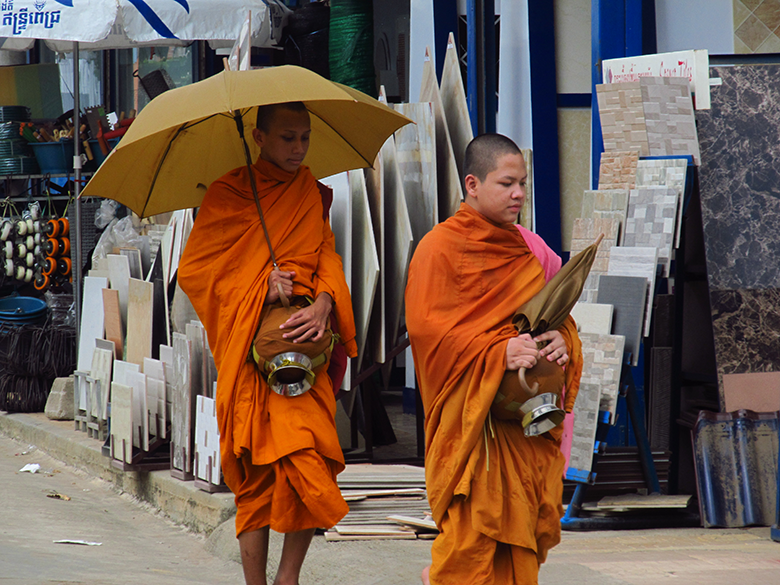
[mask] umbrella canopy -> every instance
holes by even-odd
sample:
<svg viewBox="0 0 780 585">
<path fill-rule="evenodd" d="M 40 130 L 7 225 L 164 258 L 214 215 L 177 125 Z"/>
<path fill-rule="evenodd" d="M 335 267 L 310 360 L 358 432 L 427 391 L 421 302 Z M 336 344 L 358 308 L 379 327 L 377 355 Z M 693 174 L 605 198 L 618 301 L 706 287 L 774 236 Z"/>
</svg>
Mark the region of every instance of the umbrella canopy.
<svg viewBox="0 0 780 585">
<path fill-rule="evenodd" d="M 295 101 L 302 101 L 310 113 L 312 132 L 309 151 L 304 162 L 318 178 L 357 168 L 370 167 L 386 139 L 410 120 L 372 98 L 354 89 L 329 81 L 306 69 L 293 66 L 283 66 L 268 69 L 245 71 L 226 71 L 200 82 L 163 93 L 147 105 L 83 191 L 83 196 L 96 196 L 114 199 L 143 217 L 178 209 L 200 206 L 206 186 L 227 172 L 246 163 L 244 147 L 236 126 L 235 113 L 239 111 L 246 136 L 254 129 L 257 106 Z M 257 146 L 249 139 L 252 161 L 260 154 Z"/>
<path fill-rule="evenodd" d="M 529 333 L 534 336 L 559 327 L 563 324 L 580 296 L 584 285 L 596 256 L 598 246 L 603 238 L 603 233 L 595 242 L 570 259 L 548 283 L 535 296 L 516 311 L 513 321 L 520 334 Z"/>
</svg>

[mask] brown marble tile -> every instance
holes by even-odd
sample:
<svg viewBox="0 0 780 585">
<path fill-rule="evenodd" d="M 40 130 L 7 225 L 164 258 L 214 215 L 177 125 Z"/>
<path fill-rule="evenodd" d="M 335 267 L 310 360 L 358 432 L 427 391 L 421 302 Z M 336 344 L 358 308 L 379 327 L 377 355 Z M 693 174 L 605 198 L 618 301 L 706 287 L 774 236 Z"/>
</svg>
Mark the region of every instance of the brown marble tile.
<svg viewBox="0 0 780 585">
<path fill-rule="evenodd" d="M 753 15 L 759 19 L 770 31 L 773 31 L 780 26 L 780 0 L 765 0 L 753 11 Z"/>
<path fill-rule="evenodd" d="M 746 44 L 753 52 L 764 42 L 771 32 L 755 15 L 750 15 L 745 21 L 735 32 L 736 36 Z"/>
<path fill-rule="evenodd" d="M 754 10 L 761 4 L 763 0 L 741 0 L 741 2 L 748 10 L 752 12 Z M 738 1 L 740 0 L 735 0 Z"/>
<path fill-rule="evenodd" d="M 733 0 L 733 16 L 734 30 L 736 30 L 745 20 L 751 13 L 750 9 L 745 6 L 741 0 Z"/>
</svg>

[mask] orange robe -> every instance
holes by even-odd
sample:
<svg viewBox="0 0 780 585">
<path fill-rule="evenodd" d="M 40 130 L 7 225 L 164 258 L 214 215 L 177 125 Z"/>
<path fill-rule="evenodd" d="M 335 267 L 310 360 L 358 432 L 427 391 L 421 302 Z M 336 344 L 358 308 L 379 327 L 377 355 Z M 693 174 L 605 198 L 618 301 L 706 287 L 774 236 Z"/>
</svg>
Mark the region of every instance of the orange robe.
<svg viewBox="0 0 780 585">
<path fill-rule="evenodd" d="M 335 426 L 335 397 L 326 366 L 317 373 L 315 385 L 301 397 L 283 397 L 271 391 L 248 357 L 268 287 L 268 279 L 273 267 L 249 181 L 249 169 L 240 166 L 213 183 L 205 195 L 179 267 L 178 282 L 191 301 L 206 330 L 218 371 L 217 412 L 220 432 L 222 467 L 226 484 L 236 494 L 238 534 L 267 526 L 284 533 L 316 527 L 331 527 L 349 511 L 334 480 L 345 465 Z M 327 219 L 323 218 L 322 197 L 307 166 L 291 174 L 260 158 L 253 166 L 260 200 L 280 270 L 295 271 L 293 296 L 306 295 L 315 298 L 320 292 L 328 292 L 334 300 L 333 312 L 348 355 L 356 355 L 354 318 L 341 260 L 335 251 L 335 241 Z"/>
<path fill-rule="evenodd" d="M 420 243 L 411 262 L 406 293 L 406 320 L 426 417 L 426 481 L 433 517 L 442 531 L 432 549 L 431 584 L 476 584 L 535 583 L 539 564 L 545 560 L 547 551 L 559 542 L 564 458 L 559 449 L 560 434 L 526 438 L 519 422 L 491 419 L 489 409 L 506 368 L 506 342 L 517 333 L 510 322 L 515 310 L 534 296 L 545 284 L 544 269 L 514 225 L 496 225 L 464 203 L 455 215 L 437 226 Z M 565 410 L 572 410 L 582 368 L 581 346 L 571 317 L 559 330 L 567 343 L 570 360 L 566 370 Z"/>
</svg>

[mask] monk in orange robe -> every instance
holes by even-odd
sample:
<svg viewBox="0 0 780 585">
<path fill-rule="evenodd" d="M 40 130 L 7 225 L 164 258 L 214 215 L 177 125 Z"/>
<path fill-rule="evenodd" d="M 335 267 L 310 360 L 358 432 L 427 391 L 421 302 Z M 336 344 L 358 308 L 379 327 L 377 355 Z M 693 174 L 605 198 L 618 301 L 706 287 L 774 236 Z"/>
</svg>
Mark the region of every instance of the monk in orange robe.
<svg viewBox="0 0 780 585">
<path fill-rule="evenodd" d="M 582 365 L 581 346 L 571 317 L 558 331 L 551 331 L 532 339 L 528 334 L 518 335 L 510 321 L 515 312 L 545 285 L 545 270 L 514 223 L 525 197 L 526 168 L 521 152 L 509 138 L 494 134 L 477 137 L 467 148 L 465 162 L 465 201 L 455 215 L 437 226 L 419 243 L 411 263 L 406 292 L 406 321 L 426 417 L 426 481 L 433 517 L 441 532 L 432 546 L 432 565 L 423 571 L 423 582 L 438 585 L 480 585 L 537 584 L 539 567 L 550 549 L 559 542 L 564 458 L 559 448 L 561 429 L 537 437 L 525 437 L 520 421 L 492 420 L 489 410 L 506 369 L 532 368 L 539 359 L 555 360 L 566 369 L 565 410 L 571 411 L 578 388 Z M 548 341 L 549 345 L 538 351 L 536 341 Z"/>
<path fill-rule="evenodd" d="M 237 507 L 236 524 L 246 583 L 265 585 L 269 527 L 286 535 L 275 585 L 297 585 L 301 567 L 315 528 L 333 526 L 349 511 L 335 480 L 345 466 L 335 426 L 336 402 L 327 364 L 317 372 L 314 386 L 302 396 L 288 397 L 273 393 L 249 356 L 263 306 L 279 301 L 278 283 L 288 298 L 307 295 L 314 303 L 294 314 L 283 326 L 289 331 L 283 335 L 299 342 L 324 336 L 329 317 L 334 318 L 348 356 L 356 356 L 355 329 L 350 296 L 318 186 L 309 169 L 301 164 L 308 149 L 310 130 L 309 114 L 301 103 L 259 107 L 257 128 L 252 133 L 262 153 L 252 168 L 261 205 L 280 270 L 274 270 L 252 191 L 247 166 L 235 169 L 213 183 L 205 195 L 179 267 L 178 282 L 188 296 L 205 327 L 218 371 L 217 411 L 220 433 L 222 466 L 225 482 L 235 495 Z"/>
</svg>

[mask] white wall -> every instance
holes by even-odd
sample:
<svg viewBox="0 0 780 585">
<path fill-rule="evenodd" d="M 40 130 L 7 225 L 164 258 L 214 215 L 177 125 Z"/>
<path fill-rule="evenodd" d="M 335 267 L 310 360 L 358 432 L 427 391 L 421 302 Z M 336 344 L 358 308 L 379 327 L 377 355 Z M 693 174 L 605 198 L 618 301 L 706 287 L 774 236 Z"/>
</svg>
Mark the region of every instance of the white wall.
<svg viewBox="0 0 780 585">
<path fill-rule="evenodd" d="M 733 5 L 732 0 L 656 0 L 655 4 L 658 53 L 695 49 L 707 49 L 710 54 L 734 54 Z"/>
<path fill-rule="evenodd" d="M 434 21 L 433 0 L 410 0 L 410 29 L 409 52 L 409 103 L 419 102 L 426 45 L 431 48 L 431 58 L 435 64 L 434 27 Z"/>
<path fill-rule="evenodd" d="M 591 0 L 555 0 L 554 8 L 555 16 L 556 83 L 558 93 L 591 93 Z"/>
<path fill-rule="evenodd" d="M 511 2 L 504 2 L 501 6 L 501 29 L 500 33 L 497 131 L 513 139 L 520 148 L 532 148 L 532 132 L 530 63 L 528 17 L 528 0 L 516 0 Z"/>
</svg>

